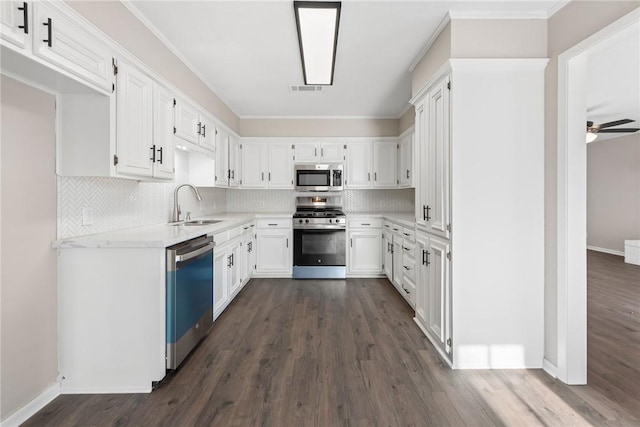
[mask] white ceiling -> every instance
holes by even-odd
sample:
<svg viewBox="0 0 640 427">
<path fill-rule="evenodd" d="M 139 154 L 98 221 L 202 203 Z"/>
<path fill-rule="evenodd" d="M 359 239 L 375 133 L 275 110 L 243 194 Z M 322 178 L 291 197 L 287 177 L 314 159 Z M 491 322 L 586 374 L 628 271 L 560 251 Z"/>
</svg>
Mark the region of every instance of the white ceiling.
<svg viewBox="0 0 640 427">
<path fill-rule="evenodd" d="M 587 119 L 599 124 L 622 119 L 633 119 L 634 123 L 618 126 L 622 128 L 640 128 L 640 26 L 632 26 L 598 45 L 589 51 L 587 70 Z M 604 134 L 600 133 L 596 141 L 599 141 L 629 135 L 628 133 Z M 640 132 L 634 134 L 640 138 Z"/>
<path fill-rule="evenodd" d="M 304 85 L 292 1 L 135 1 L 127 5 L 177 52 L 234 112 L 241 117 L 327 117 L 398 117 L 406 111 L 411 94 L 411 75 L 409 68 L 448 12 L 494 16 L 544 17 L 561 2 L 557 0 L 468 1 L 369 1 L 343 0 L 339 32 L 334 84 L 316 93 L 294 93 L 289 90 L 289 85 Z"/>
</svg>

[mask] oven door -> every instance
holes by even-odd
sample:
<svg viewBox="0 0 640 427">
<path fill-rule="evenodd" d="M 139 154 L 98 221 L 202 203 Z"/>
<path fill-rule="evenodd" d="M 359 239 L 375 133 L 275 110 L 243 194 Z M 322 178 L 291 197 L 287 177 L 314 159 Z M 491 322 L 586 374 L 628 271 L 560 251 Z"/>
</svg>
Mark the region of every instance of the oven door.
<svg viewBox="0 0 640 427">
<path fill-rule="evenodd" d="M 294 266 L 346 266 L 346 231 L 342 229 L 294 229 Z"/>
</svg>

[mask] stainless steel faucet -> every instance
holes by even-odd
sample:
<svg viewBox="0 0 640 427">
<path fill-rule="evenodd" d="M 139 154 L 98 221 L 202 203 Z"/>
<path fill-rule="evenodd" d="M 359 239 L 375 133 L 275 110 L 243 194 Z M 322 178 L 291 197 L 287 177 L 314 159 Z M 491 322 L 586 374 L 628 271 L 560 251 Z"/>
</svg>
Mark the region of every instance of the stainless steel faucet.
<svg viewBox="0 0 640 427">
<path fill-rule="evenodd" d="M 173 213 L 172 222 L 180 222 L 180 216 L 181 212 L 180 207 L 178 203 L 178 193 L 181 188 L 185 187 L 189 187 L 193 190 L 198 201 L 202 201 L 202 198 L 197 188 L 190 184 L 184 184 L 177 186 L 174 192 L 174 206 Z"/>
</svg>

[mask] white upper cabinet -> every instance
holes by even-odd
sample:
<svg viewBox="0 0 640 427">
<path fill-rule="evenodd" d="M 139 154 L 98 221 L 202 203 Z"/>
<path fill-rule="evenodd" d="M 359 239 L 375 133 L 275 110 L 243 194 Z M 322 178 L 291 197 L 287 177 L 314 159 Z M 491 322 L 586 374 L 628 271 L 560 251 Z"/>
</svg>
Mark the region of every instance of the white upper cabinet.
<svg viewBox="0 0 640 427">
<path fill-rule="evenodd" d="M 428 186 L 429 198 L 427 225 L 428 231 L 443 237 L 449 238 L 448 224 L 450 224 L 450 177 L 449 173 L 450 157 L 450 141 L 449 128 L 450 116 L 449 101 L 450 97 L 449 86 L 449 76 L 445 76 L 441 81 L 437 83 L 429 94 L 429 141 L 428 145 L 429 151 L 429 175 Z"/>
<path fill-rule="evenodd" d="M 372 160 L 371 149 L 371 142 L 367 141 L 363 142 L 351 142 L 347 144 L 345 172 L 346 174 L 345 186 L 349 189 L 361 189 L 370 188 L 372 176 L 371 171 Z"/>
<path fill-rule="evenodd" d="M 152 118 L 153 88 L 153 80 L 137 69 L 121 62 L 119 66 L 119 72 L 117 78 L 117 97 L 116 114 L 117 132 L 116 136 L 118 161 L 116 167 L 117 172 L 121 174 L 139 176 L 152 176 L 154 152 Z"/>
<path fill-rule="evenodd" d="M 296 164 L 297 163 L 318 163 L 318 143 L 314 142 L 301 142 L 299 143 L 295 143 L 294 154 Z"/>
<path fill-rule="evenodd" d="M 267 183 L 268 165 L 267 161 L 268 143 L 261 141 L 243 141 L 241 145 L 241 153 L 242 175 L 241 184 L 243 188 L 266 188 Z"/>
<path fill-rule="evenodd" d="M 144 178 L 173 179 L 174 175 L 173 112 L 173 95 L 168 91 L 154 82 L 151 78 L 136 68 L 120 61 L 117 78 L 116 99 L 116 152 L 117 156 L 116 169 L 118 174 Z"/>
<path fill-rule="evenodd" d="M 198 144 L 200 123 L 199 112 L 193 105 L 181 99 L 177 99 L 175 107 L 175 136 L 197 145 Z"/>
<path fill-rule="evenodd" d="M 268 179 L 268 188 L 289 189 L 293 189 L 293 154 L 294 148 L 290 142 L 270 142 L 268 150 L 268 162 L 269 166 Z"/>
<path fill-rule="evenodd" d="M 229 149 L 228 138 L 216 138 L 215 173 L 215 186 L 228 187 L 230 178 L 229 159 Z"/>
<path fill-rule="evenodd" d="M 221 130 L 216 124 L 212 117 L 205 113 L 200 113 L 200 119 L 198 131 L 199 137 L 199 145 L 204 148 L 215 151 L 216 145 L 216 139 L 219 137 L 223 137 L 227 135 L 227 133 L 221 134 Z"/>
<path fill-rule="evenodd" d="M 395 188 L 397 185 L 396 160 L 397 152 L 397 143 L 394 139 L 390 141 L 374 141 L 372 145 L 373 149 L 373 188 Z"/>
<path fill-rule="evenodd" d="M 30 12 L 31 3 L 19 1 L 0 1 L 0 35 L 2 39 L 22 48 L 26 47 L 28 36 L 31 30 L 30 26 L 31 10 Z"/>
<path fill-rule="evenodd" d="M 342 163 L 344 160 L 344 142 L 322 142 L 320 145 L 320 161 L 323 163 Z"/>
<path fill-rule="evenodd" d="M 416 224 L 420 226 L 426 227 L 427 223 L 427 208 L 429 205 L 429 190 L 428 185 L 430 177 L 429 161 L 428 118 L 428 105 L 426 99 L 423 99 L 415 105 L 415 146 L 418 160 L 417 163 L 421 166 L 416 169 L 414 174 L 415 196 L 415 208 Z"/>
<path fill-rule="evenodd" d="M 410 131 L 400 137 L 398 144 L 398 169 L 397 173 L 398 177 L 398 185 L 401 187 L 413 187 L 413 178 L 414 170 L 413 166 L 414 150 L 414 138 L 413 131 Z"/>
<path fill-rule="evenodd" d="M 218 136 L 222 139 L 227 139 L 228 143 L 229 157 L 228 161 L 229 167 L 229 187 L 237 187 L 240 185 L 241 177 L 241 156 L 239 139 L 223 130 L 216 130 Z"/>
<path fill-rule="evenodd" d="M 94 34 L 90 32 L 71 17 L 46 2 L 36 2 L 27 4 L 33 8 L 33 54 L 66 71 L 72 73 L 105 90 L 111 92 L 113 80 L 112 67 L 113 55 L 106 45 Z"/>
<path fill-rule="evenodd" d="M 303 142 L 295 142 L 295 163 L 342 163 L 344 160 L 343 142 L 331 142 L 309 141 Z"/>
<path fill-rule="evenodd" d="M 155 152 L 152 156 L 153 166 L 153 176 L 157 178 L 166 179 L 173 179 L 174 175 L 175 150 L 173 129 L 174 109 L 173 103 L 174 97 L 172 93 L 155 82 L 154 86 L 153 121 L 153 148 Z"/>
<path fill-rule="evenodd" d="M 194 105 L 182 99 L 177 99 L 175 107 L 175 135 L 180 138 L 186 141 L 211 151 L 215 151 L 220 138 L 220 128 L 211 116 L 195 107 Z"/>
</svg>

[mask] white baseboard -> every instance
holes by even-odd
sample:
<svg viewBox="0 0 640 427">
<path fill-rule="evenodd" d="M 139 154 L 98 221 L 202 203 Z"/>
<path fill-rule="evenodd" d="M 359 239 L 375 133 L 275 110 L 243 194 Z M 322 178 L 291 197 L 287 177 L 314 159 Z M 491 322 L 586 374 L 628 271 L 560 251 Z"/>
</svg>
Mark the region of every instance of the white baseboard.
<svg viewBox="0 0 640 427">
<path fill-rule="evenodd" d="M 547 358 L 543 358 L 543 363 L 542 367 L 544 371 L 554 378 L 557 378 L 557 367 L 546 359 Z"/>
<path fill-rule="evenodd" d="M 624 256 L 624 252 L 610 249 L 587 245 L 587 249 L 599 252 L 615 255 L 620 256 Z"/>
<path fill-rule="evenodd" d="M 44 407 L 60 395 L 60 384 L 56 382 L 46 389 L 39 395 L 29 402 L 6 419 L 0 423 L 0 427 L 17 427 L 26 421 Z"/>
<path fill-rule="evenodd" d="M 147 394 L 152 392 L 152 387 L 129 387 L 119 388 L 97 387 L 78 387 L 76 388 L 61 388 L 60 393 L 61 395 L 82 394 Z"/>
</svg>

